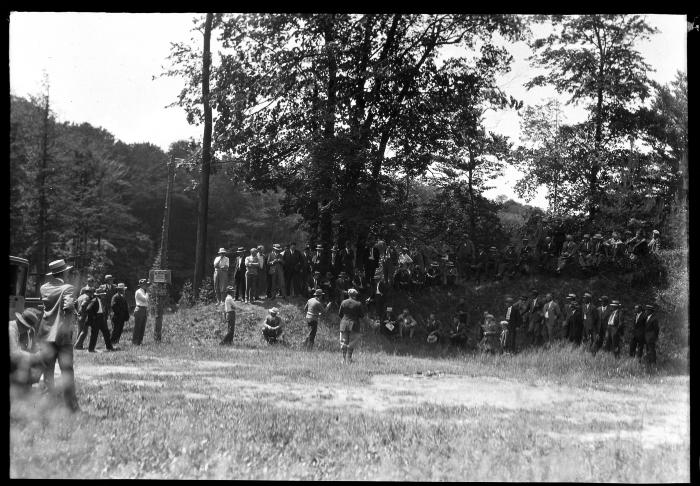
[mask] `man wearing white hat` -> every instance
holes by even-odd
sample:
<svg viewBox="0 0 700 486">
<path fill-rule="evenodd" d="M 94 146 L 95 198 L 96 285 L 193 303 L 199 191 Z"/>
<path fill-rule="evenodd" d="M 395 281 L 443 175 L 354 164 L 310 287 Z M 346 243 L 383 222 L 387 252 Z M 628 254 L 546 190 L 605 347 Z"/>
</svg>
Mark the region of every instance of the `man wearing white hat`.
<svg viewBox="0 0 700 486">
<path fill-rule="evenodd" d="M 217 302 L 216 305 L 221 305 L 225 297 L 226 288 L 228 285 L 228 281 L 229 259 L 226 255 L 226 250 L 223 248 L 219 248 L 218 255 L 214 260 L 214 272 L 213 279 L 215 294 Z"/>
<path fill-rule="evenodd" d="M 67 265 L 63 259 L 51 261 L 49 265 L 48 280 L 40 287 L 40 293 L 44 309 L 44 318 L 40 326 L 38 335 L 41 345 L 41 351 L 44 358 L 44 382 L 50 391 L 55 392 L 54 377 L 54 371 L 56 360 L 60 366 L 64 401 L 71 411 L 78 411 L 79 407 L 75 389 L 73 362 L 72 330 L 77 312 L 75 306 L 75 290 L 73 286 L 64 282 L 64 278 L 72 267 Z"/>
<path fill-rule="evenodd" d="M 612 310 L 606 324 L 607 326 L 603 346 L 604 350 L 613 352 L 615 357 L 619 359 L 621 339 L 624 329 L 624 323 L 620 309 L 620 304 L 618 300 L 613 300 L 610 304 Z"/>
<path fill-rule="evenodd" d="M 318 321 L 320 317 L 330 306 L 330 302 L 325 306 L 322 304 L 321 299 L 323 292 L 320 288 L 316 288 L 312 297 L 308 300 L 303 309 L 309 329 L 309 333 L 304 342 L 305 345 L 310 351 L 313 347 L 318 325 Z"/>
<path fill-rule="evenodd" d="M 124 325 L 129 319 L 129 308 L 124 294 L 127 287 L 126 287 L 124 283 L 119 283 L 116 287 L 116 293 L 111 297 L 110 308 L 112 312 L 112 329 L 111 340 L 113 345 L 118 344 L 123 330 Z"/>
<path fill-rule="evenodd" d="M 269 275 L 268 284 L 268 298 L 275 298 L 278 290 L 281 295 L 286 299 L 285 275 L 283 266 L 282 249 L 279 244 L 274 244 L 272 249 L 267 257 L 268 275 Z"/>
<path fill-rule="evenodd" d="M 269 344 L 273 344 L 281 339 L 283 332 L 282 321 L 279 315 L 279 310 L 275 307 L 269 309 L 269 315 L 267 316 L 263 325 L 262 333 L 264 338 Z"/>
<path fill-rule="evenodd" d="M 132 337 L 132 343 L 139 346 L 142 342 L 145 330 L 148 312 L 149 300 L 148 287 L 150 283 L 147 279 L 140 279 L 138 283 L 139 287 L 135 293 L 135 299 L 136 307 L 134 311 L 134 327 Z"/>
<path fill-rule="evenodd" d="M 659 239 L 660 235 L 659 231 L 655 229 L 655 230 L 652 231 L 652 237 L 648 242 L 648 252 L 651 253 L 655 254 L 659 252 L 660 246 L 660 241 Z"/>
</svg>

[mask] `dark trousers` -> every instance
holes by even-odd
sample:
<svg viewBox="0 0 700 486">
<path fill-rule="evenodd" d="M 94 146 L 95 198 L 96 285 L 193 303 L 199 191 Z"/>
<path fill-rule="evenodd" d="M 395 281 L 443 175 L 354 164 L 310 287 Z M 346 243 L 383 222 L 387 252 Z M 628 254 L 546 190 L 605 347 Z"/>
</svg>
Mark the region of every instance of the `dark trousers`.
<svg viewBox="0 0 700 486">
<path fill-rule="evenodd" d="M 570 323 L 569 334 L 569 341 L 579 346 L 582 342 L 583 333 L 583 329 L 581 325 L 574 323 Z"/>
<path fill-rule="evenodd" d="M 234 276 L 235 289 L 235 293 L 234 298 L 237 299 L 241 298 L 245 299 L 245 290 L 246 286 L 245 271 L 237 270 Z"/>
<path fill-rule="evenodd" d="M 509 327 L 506 338 L 505 343 L 505 350 L 511 352 L 517 352 L 516 345 L 517 329 Z"/>
<path fill-rule="evenodd" d="M 134 312 L 134 327 L 132 339 L 132 343 L 136 345 L 140 345 L 142 343 L 147 319 L 147 311 L 146 307 L 137 306 Z"/>
<path fill-rule="evenodd" d="M 111 342 L 114 346 L 114 344 L 118 344 L 122 333 L 124 325 L 126 321 L 120 318 L 115 318 L 117 317 L 112 316 L 112 325 Z"/>
<path fill-rule="evenodd" d="M 646 343 L 647 352 L 646 353 L 646 360 L 648 364 L 655 364 L 656 362 L 656 342 L 649 342 L 651 343 Z"/>
<path fill-rule="evenodd" d="M 620 353 L 620 335 L 617 328 L 608 326 L 605 336 L 603 344 L 603 348 L 607 351 L 611 351 L 614 353 L 615 357 L 619 357 Z"/>
<path fill-rule="evenodd" d="M 638 336 L 632 335 L 629 352 L 630 357 L 636 356 L 641 361 L 643 355 L 645 344 L 645 340 L 644 336 Z"/>
<path fill-rule="evenodd" d="M 285 292 L 287 296 L 291 296 L 293 294 L 297 294 L 298 285 L 296 282 L 298 278 L 298 272 L 291 270 L 285 270 Z"/>
<path fill-rule="evenodd" d="M 227 323 L 228 327 L 228 331 L 224 338 L 223 337 L 222 343 L 229 344 L 233 342 L 234 333 L 235 329 L 235 311 L 225 313 L 225 319 Z"/>
<path fill-rule="evenodd" d="M 264 328 L 262 331 L 263 336 L 268 343 L 271 344 L 277 342 L 277 340 L 281 333 L 281 328 L 273 329 Z"/>
<path fill-rule="evenodd" d="M 93 320 L 91 327 L 90 336 L 88 347 L 88 351 L 94 351 L 97 343 L 98 335 L 101 331 L 107 349 L 113 349 L 111 342 L 110 333 L 109 329 L 107 325 L 106 319 L 104 314 L 98 314 Z"/>
<path fill-rule="evenodd" d="M 44 365 L 44 382 L 50 391 L 55 392 L 54 371 L 57 360 L 61 371 L 61 378 L 63 386 L 63 397 L 68 408 L 74 411 L 79 409 L 75 388 L 73 362 L 73 348 L 69 341 L 68 343 L 59 345 L 51 342 L 46 342 L 42 344 L 42 353 Z"/>
<path fill-rule="evenodd" d="M 307 318 L 307 325 L 309 329 L 309 333 L 307 337 L 304 342 L 310 350 L 313 347 L 317 331 L 318 324 L 318 320 L 315 318 Z"/>
</svg>

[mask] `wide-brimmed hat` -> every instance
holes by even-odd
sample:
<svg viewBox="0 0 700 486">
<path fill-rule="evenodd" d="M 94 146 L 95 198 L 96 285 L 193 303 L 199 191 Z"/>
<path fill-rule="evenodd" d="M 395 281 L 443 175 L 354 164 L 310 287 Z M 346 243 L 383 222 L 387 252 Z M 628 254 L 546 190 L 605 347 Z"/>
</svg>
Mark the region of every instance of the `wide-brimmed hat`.
<svg viewBox="0 0 700 486">
<path fill-rule="evenodd" d="M 650 304 L 646 304 L 645 307 L 647 309 L 652 310 L 656 309 L 656 304 L 652 303 L 648 303 Z"/>
<path fill-rule="evenodd" d="M 524 237 L 523 236 L 522 241 L 528 241 L 530 240 L 526 237 Z"/>
<path fill-rule="evenodd" d="M 314 291 L 314 296 L 322 296 L 323 294 L 323 293 L 322 289 L 318 288 Z"/>
<path fill-rule="evenodd" d="M 584 234 L 583 237 L 584 239 L 588 239 L 590 238 L 590 234 Z"/>
<path fill-rule="evenodd" d="M 228 292 L 233 292 L 235 291 L 235 287 L 234 287 L 230 285 L 228 286 L 227 286 L 225 290 Z"/>
<path fill-rule="evenodd" d="M 446 266 L 450 267 L 454 267 L 454 263 L 451 261 L 447 261 Z"/>
<path fill-rule="evenodd" d="M 109 274 L 105 275 L 104 278 L 105 280 L 109 279 L 113 279 L 114 278 L 113 275 Z"/>
<path fill-rule="evenodd" d="M 619 304 L 621 303 L 617 300 L 612 300 L 610 303 L 610 305 L 617 306 L 621 305 Z"/>
<path fill-rule="evenodd" d="M 272 314 L 278 314 L 279 310 L 275 307 L 273 307 L 269 309 L 269 313 Z"/>
<path fill-rule="evenodd" d="M 505 302 L 508 303 L 513 302 L 514 300 L 511 296 L 505 298 Z"/>
<path fill-rule="evenodd" d="M 324 249 L 322 245 L 318 244 L 317 246 L 316 244 L 316 250 L 322 250 Z"/>
<path fill-rule="evenodd" d="M 588 292 L 585 292 L 583 295 L 584 298 L 592 298 L 592 294 Z"/>
<path fill-rule="evenodd" d="M 243 253 L 245 251 L 244 247 L 238 247 L 236 251 L 238 252 L 236 253 Z"/>
<path fill-rule="evenodd" d="M 652 231 L 652 234 L 657 234 L 657 235 L 661 233 L 659 231 L 655 229 L 655 230 Z"/>
<path fill-rule="evenodd" d="M 577 297 L 575 293 L 569 293 L 568 296 L 569 297 L 573 299 L 577 299 L 575 298 Z"/>
<path fill-rule="evenodd" d="M 45 275 L 53 275 L 58 274 L 64 272 L 73 268 L 73 266 L 67 266 L 64 259 L 59 259 L 53 261 L 49 263 L 49 272 Z"/>
<path fill-rule="evenodd" d="M 151 282 L 146 279 L 140 279 L 138 282 L 138 284 L 139 286 L 144 285 L 149 285 L 150 283 Z"/>
<path fill-rule="evenodd" d="M 117 290 L 126 290 L 128 287 L 123 283 L 118 283 L 116 287 Z"/>
<path fill-rule="evenodd" d="M 404 251 L 409 251 L 408 247 L 402 247 L 401 250 Z"/>
<path fill-rule="evenodd" d="M 337 252 L 339 251 L 339 247 L 337 245 L 333 245 L 331 249 L 331 252 Z"/>
<path fill-rule="evenodd" d="M 254 247 L 250 249 L 250 251 L 251 253 L 259 251 L 258 250 L 258 248 L 256 247 Z"/>
<path fill-rule="evenodd" d="M 393 311 L 393 307 L 390 306 L 389 305 L 386 309 L 387 312 L 392 311 Z"/>
<path fill-rule="evenodd" d="M 225 254 L 226 252 L 225 248 L 220 248 L 218 252 L 218 254 Z"/>
<path fill-rule="evenodd" d="M 593 237 L 593 239 L 603 239 L 603 237 L 600 233 L 596 233 Z"/>
<path fill-rule="evenodd" d="M 538 290 L 536 289 L 532 289 L 531 288 L 530 293 L 533 293 L 538 294 Z"/>
<path fill-rule="evenodd" d="M 282 249 L 280 245 L 281 244 L 273 244 L 273 249 L 278 251 Z"/>
<path fill-rule="evenodd" d="M 439 267 L 439 264 L 435 262 L 433 262 L 429 265 L 432 267 Z"/>
<path fill-rule="evenodd" d="M 321 272 L 317 270 L 318 271 L 314 271 L 314 275 L 321 275 Z"/>
<path fill-rule="evenodd" d="M 21 313 L 16 312 L 15 315 L 17 321 L 26 327 L 36 330 L 42 318 L 42 313 L 38 309 L 32 308 L 27 308 Z"/>
<path fill-rule="evenodd" d="M 107 291 L 107 289 L 105 285 L 101 285 L 96 289 L 95 294 L 98 295 L 106 295 Z"/>
<path fill-rule="evenodd" d="M 602 301 L 607 301 L 609 300 L 608 296 L 604 296 L 606 295 L 600 297 L 601 302 Z"/>
<path fill-rule="evenodd" d="M 357 296 L 359 293 L 356 289 L 352 288 L 350 290 L 349 288 L 347 292 L 349 296 Z"/>
<path fill-rule="evenodd" d="M 83 292 L 89 292 L 93 293 L 95 292 L 95 288 L 91 286 L 87 286 L 83 288 Z"/>
</svg>

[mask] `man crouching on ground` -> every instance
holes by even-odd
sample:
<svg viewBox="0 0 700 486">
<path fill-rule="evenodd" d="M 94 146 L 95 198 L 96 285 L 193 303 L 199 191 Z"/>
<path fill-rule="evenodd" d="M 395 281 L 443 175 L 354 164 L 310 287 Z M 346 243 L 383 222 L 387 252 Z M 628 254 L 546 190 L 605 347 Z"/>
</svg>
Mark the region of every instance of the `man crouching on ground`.
<svg viewBox="0 0 700 486">
<path fill-rule="evenodd" d="M 340 322 L 340 344 L 343 357 L 343 363 L 351 363 L 353 351 L 360 337 L 360 319 L 364 317 L 365 313 L 362 304 L 357 299 L 358 295 L 358 291 L 354 289 L 348 289 L 349 298 L 344 300 L 341 304 L 339 312 Z"/>
<path fill-rule="evenodd" d="M 263 336 L 268 343 L 269 344 L 273 344 L 281 339 L 283 332 L 281 319 L 278 315 L 278 309 L 275 307 L 269 309 L 269 314 L 264 322 L 262 332 Z"/>
</svg>

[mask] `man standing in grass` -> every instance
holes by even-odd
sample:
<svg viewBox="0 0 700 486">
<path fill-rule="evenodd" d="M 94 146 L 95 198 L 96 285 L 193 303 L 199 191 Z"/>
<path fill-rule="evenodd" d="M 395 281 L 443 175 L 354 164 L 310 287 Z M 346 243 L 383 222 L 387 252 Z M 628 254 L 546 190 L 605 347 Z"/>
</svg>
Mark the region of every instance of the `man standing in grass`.
<svg viewBox="0 0 700 486">
<path fill-rule="evenodd" d="M 224 316 L 228 329 L 227 333 L 219 344 L 222 345 L 231 345 L 233 341 L 235 326 L 235 320 L 236 316 L 235 314 L 234 299 L 235 287 L 231 286 L 227 286 L 226 291 L 226 297 L 224 303 Z"/>
<path fill-rule="evenodd" d="M 647 349 L 646 356 L 647 365 L 651 366 L 656 364 L 656 342 L 657 344 L 660 329 L 656 309 L 656 304 L 646 304 L 647 313 L 646 314 L 645 331 L 644 338 Z"/>
<path fill-rule="evenodd" d="M 519 306 L 514 304 L 514 301 L 512 297 L 507 297 L 505 300 L 507 308 L 506 307 L 505 321 L 507 321 L 507 338 L 505 341 L 504 349 L 508 352 L 514 353 L 517 351 L 516 344 L 517 329 L 519 328 L 522 322 Z"/>
<path fill-rule="evenodd" d="M 533 289 L 531 291 L 531 297 L 528 303 L 527 314 L 527 319 L 528 325 L 527 332 L 530 344 L 533 345 L 538 345 L 542 343 L 542 326 L 543 312 L 542 314 L 543 303 L 542 299 L 539 299 L 537 290 Z"/>
<path fill-rule="evenodd" d="M 318 321 L 322 313 L 329 308 L 331 304 L 330 302 L 324 307 L 320 300 L 323 292 L 320 288 L 316 288 L 313 297 L 310 298 L 305 305 L 303 310 L 306 315 L 307 326 L 309 327 L 309 333 L 304 343 L 308 350 L 312 349 L 314 344 L 316 333 L 317 333 Z"/>
<path fill-rule="evenodd" d="M 270 344 L 276 343 L 282 336 L 283 332 L 281 319 L 278 315 L 278 309 L 275 307 L 269 309 L 269 315 L 267 316 L 263 325 L 262 333 L 265 340 Z"/>
<path fill-rule="evenodd" d="M 213 278 L 216 301 L 216 305 L 221 305 L 223 302 L 225 290 L 228 285 L 228 281 L 229 259 L 226 255 L 227 251 L 223 248 L 220 248 L 217 256 L 214 261 L 214 273 Z"/>
<path fill-rule="evenodd" d="M 606 351 L 612 351 L 617 359 L 620 354 L 620 344 L 623 331 L 623 321 L 619 301 L 613 300 L 610 305 L 612 310 L 606 324 L 607 324 L 606 332 L 603 346 Z"/>
<path fill-rule="evenodd" d="M 589 292 L 585 292 L 583 298 L 584 302 L 581 309 L 583 321 L 583 327 L 584 331 L 583 340 L 590 347 L 592 347 L 599 332 L 598 328 L 599 324 L 598 319 L 598 313 L 592 302 L 592 296 Z"/>
<path fill-rule="evenodd" d="M 139 279 L 139 289 L 136 290 L 135 295 L 135 299 L 136 307 L 134 311 L 134 326 L 132 338 L 132 343 L 139 346 L 142 342 L 145 330 L 148 312 L 149 298 L 147 290 L 150 283 L 147 279 Z"/>
<path fill-rule="evenodd" d="M 348 299 L 344 300 L 341 304 L 339 312 L 339 317 L 341 318 L 340 327 L 340 343 L 343 356 L 343 363 L 352 363 L 352 355 L 360 336 L 360 320 L 364 315 L 364 310 L 361 303 L 357 299 L 358 291 L 354 289 L 348 289 Z"/>
<path fill-rule="evenodd" d="M 644 312 L 641 305 L 634 305 L 634 317 L 632 329 L 632 334 L 630 344 L 629 355 L 632 359 L 636 355 L 640 363 L 641 362 L 645 345 L 645 328 L 647 315 Z"/>
<path fill-rule="evenodd" d="M 111 339 L 112 345 L 118 344 L 123 330 L 124 325 L 129 319 L 129 308 L 124 293 L 127 288 L 124 283 L 119 283 L 116 287 L 116 292 L 112 297 L 110 303 L 110 308 L 112 312 L 112 328 Z"/>
<path fill-rule="evenodd" d="M 252 303 L 255 297 L 257 297 L 256 291 L 257 293 L 258 274 L 261 268 L 261 265 L 258 259 L 258 248 L 250 248 L 250 255 L 246 257 L 244 263 L 246 268 L 245 281 L 245 291 L 244 302 L 248 303 Z"/>
<path fill-rule="evenodd" d="M 545 327 L 547 334 L 547 345 L 551 345 L 553 341 L 558 337 L 559 322 L 563 320 L 563 314 L 557 302 L 553 300 L 553 295 L 550 293 L 546 293 L 546 302 L 543 307 Z"/>
</svg>

